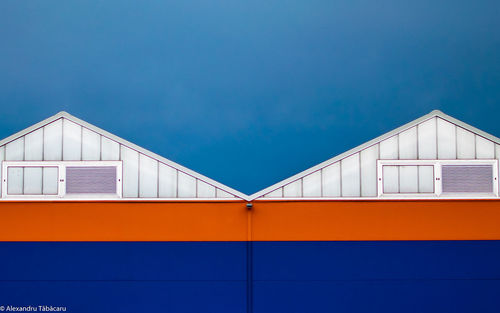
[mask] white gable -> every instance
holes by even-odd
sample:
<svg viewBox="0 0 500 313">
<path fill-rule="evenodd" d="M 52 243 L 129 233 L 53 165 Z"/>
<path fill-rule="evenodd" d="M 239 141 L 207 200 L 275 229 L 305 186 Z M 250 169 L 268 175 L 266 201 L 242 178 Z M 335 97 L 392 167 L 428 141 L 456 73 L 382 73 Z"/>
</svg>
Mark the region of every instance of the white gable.
<svg viewBox="0 0 500 313">
<path fill-rule="evenodd" d="M 471 126 L 457 120 L 439 111 L 433 111 L 427 115 L 349 151 L 250 196 L 251 199 L 262 198 L 343 198 L 376 197 L 378 193 L 377 170 L 377 160 L 485 160 L 498 159 L 500 155 L 500 139 L 483 132 Z"/>
<path fill-rule="evenodd" d="M 245 195 L 177 164 L 85 122 L 64 112 L 62 112 L 12 136 L 0 141 L 0 161 L 122 161 L 122 197 L 127 198 L 208 198 L 212 199 L 245 198 Z"/>
</svg>

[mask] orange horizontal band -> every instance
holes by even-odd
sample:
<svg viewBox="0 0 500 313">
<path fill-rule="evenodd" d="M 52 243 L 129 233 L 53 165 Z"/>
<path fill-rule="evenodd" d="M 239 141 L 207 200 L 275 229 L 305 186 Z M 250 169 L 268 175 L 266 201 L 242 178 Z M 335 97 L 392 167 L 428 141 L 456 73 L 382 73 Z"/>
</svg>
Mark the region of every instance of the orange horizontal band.
<svg viewBox="0 0 500 313">
<path fill-rule="evenodd" d="M 0 241 L 244 241 L 248 240 L 263 241 L 326 241 L 386 240 L 500 240 L 500 200 L 417 200 L 397 201 L 393 200 L 313 201 L 272 201 L 261 200 L 253 202 L 252 211 L 248 211 L 244 201 L 230 202 L 126 202 L 122 201 L 98 202 L 0 202 Z"/>
<path fill-rule="evenodd" d="M 341 201 L 254 201 L 253 223 L 255 227 L 251 238 L 256 241 L 277 241 L 332 240 L 344 241 L 381 240 L 500 240 L 500 200 L 367 200 Z"/>
</svg>

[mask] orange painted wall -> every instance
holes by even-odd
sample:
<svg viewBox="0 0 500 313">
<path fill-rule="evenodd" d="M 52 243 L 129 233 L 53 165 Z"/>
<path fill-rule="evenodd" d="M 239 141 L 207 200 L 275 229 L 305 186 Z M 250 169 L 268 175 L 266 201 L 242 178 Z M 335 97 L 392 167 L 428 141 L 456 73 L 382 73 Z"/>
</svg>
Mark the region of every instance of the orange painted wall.
<svg viewBox="0 0 500 313">
<path fill-rule="evenodd" d="M 248 212 L 245 201 L 219 202 L 163 202 L 157 201 L 145 202 L 121 201 L 99 202 L 0 202 L 0 241 L 243 241 L 247 240 L 264 241 L 317 241 L 400 240 L 500 240 L 500 200 L 421 200 L 395 201 L 391 200 L 291 201 L 277 201 L 259 200 L 253 202 L 253 209 Z"/>
<path fill-rule="evenodd" d="M 500 240 L 500 200 L 418 200 L 396 201 L 392 200 L 352 201 L 255 201 L 253 215 L 254 230 L 252 234 L 252 239 L 258 241 L 294 241 L 317 240 L 323 241 L 330 240 L 347 241 L 378 240 Z"/>
</svg>

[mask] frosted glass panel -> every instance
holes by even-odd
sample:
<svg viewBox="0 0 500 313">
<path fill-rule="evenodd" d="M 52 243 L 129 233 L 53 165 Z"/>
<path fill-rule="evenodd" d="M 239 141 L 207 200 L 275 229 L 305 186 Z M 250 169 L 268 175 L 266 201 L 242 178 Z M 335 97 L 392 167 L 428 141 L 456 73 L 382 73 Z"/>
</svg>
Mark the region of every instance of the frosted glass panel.
<svg viewBox="0 0 500 313">
<path fill-rule="evenodd" d="M 399 191 L 399 171 L 398 166 L 383 166 L 383 192 L 386 193 L 398 193 Z"/>
<path fill-rule="evenodd" d="M 201 198 L 214 198 L 215 196 L 216 190 L 215 192 L 215 187 L 204 182 L 200 180 L 197 180 L 197 187 L 198 197 Z"/>
<path fill-rule="evenodd" d="M 432 166 L 418 166 L 419 172 L 419 192 L 422 193 L 433 193 L 434 191 L 434 167 Z"/>
<path fill-rule="evenodd" d="M 43 194 L 49 195 L 51 194 L 53 195 L 58 194 L 58 183 L 59 179 L 58 174 L 58 168 L 56 167 L 44 167 L 43 170 Z"/>
<path fill-rule="evenodd" d="M 140 197 L 158 197 L 158 162 L 155 160 L 140 153 L 140 158 L 139 179 L 140 179 L 139 183 Z"/>
<path fill-rule="evenodd" d="M 219 198 L 234 198 L 234 195 L 231 194 L 222 190 L 217 188 L 216 193 L 216 197 Z"/>
<path fill-rule="evenodd" d="M 25 167 L 24 170 L 24 194 L 29 194 L 38 195 L 42 194 L 42 167 Z"/>
<path fill-rule="evenodd" d="M 283 196 L 283 190 L 282 188 L 278 188 L 278 189 L 271 192 L 265 195 L 264 196 L 264 197 L 271 198 L 282 198 Z"/>
<path fill-rule="evenodd" d="M 340 168 L 340 161 L 322 169 L 322 173 L 323 195 L 325 197 L 339 197 L 341 192 Z"/>
<path fill-rule="evenodd" d="M 398 159 L 398 136 L 393 136 L 381 142 L 380 143 L 380 158 L 383 159 Z"/>
<path fill-rule="evenodd" d="M 456 130 L 457 132 L 457 155 L 458 159 L 475 159 L 475 135 L 471 132 L 464 129 L 458 126 Z"/>
<path fill-rule="evenodd" d="M 82 160 L 100 160 L 100 135 L 86 128 L 82 128 Z"/>
<path fill-rule="evenodd" d="M 416 166 L 400 166 L 399 173 L 400 193 L 414 193 L 418 192 L 418 167 Z"/>
<path fill-rule="evenodd" d="M 283 187 L 283 191 L 284 197 L 301 197 L 302 195 L 302 181 L 299 179 Z"/>
<path fill-rule="evenodd" d="M 377 166 L 376 162 L 378 158 L 378 145 L 375 145 L 362 151 L 361 152 L 361 188 L 362 196 L 377 196 Z"/>
<path fill-rule="evenodd" d="M 123 197 L 138 197 L 138 187 L 139 180 L 138 173 L 139 157 L 139 153 L 136 151 L 121 145 L 121 159 L 123 162 L 123 177 L 122 181 L 123 193 Z"/>
<path fill-rule="evenodd" d="M 476 157 L 479 159 L 491 159 L 495 158 L 495 144 L 491 141 L 484 138 L 480 136 L 476 136 Z"/>
<path fill-rule="evenodd" d="M 62 119 L 53 122 L 44 127 L 44 160 L 62 160 Z"/>
<path fill-rule="evenodd" d="M 63 160 L 81 160 L 81 148 L 82 130 L 81 126 L 70 121 L 64 118 L 63 123 Z"/>
<path fill-rule="evenodd" d="M 102 160 L 118 160 L 121 158 L 119 157 L 120 151 L 120 146 L 117 142 L 113 141 L 106 137 L 102 136 L 102 148 L 101 146 L 102 152 Z"/>
<path fill-rule="evenodd" d="M 437 143 L 436 130 L 436 117 L 426 121 L 418 125 L 418 147 L 419 159 L 436 159 L 437 154 L 436 147 Z"/>
<path fill-rule="evenodd" d="M 24 138 L 25 142 L 25 160 L 30 161 L 41 161 L 43 158 L 43 129 L 39 129 L 26 135 Z"/>
<path fill-rule="evenodd" d="M 7 190 L 9 195 L 19 195 L 23 193 L 23 168 L 21 167 L 8 167 Z"/>
<path fill-rule="evenodd" d="M 399 134 L 399 159 L 417 159 L 417 127 L 413 127 Z"/>
<path fill-rule="evenodd" d="M 358 153 L 346 158 L 341 161 L 342 190 L 342 197 L 355 197 L 360 196 L 360 176 L 359 157 L 359 153 Z"/>
<path fill-rule="evenodd" d="M 442 119 L 438 118 L 437 123 L 438 150 L 438 159 L 456 159 L 456 126 Z"/>
<path fill-rule="evenodd" d="M 185 198 L 195 198 L 196 196 L 196 179 L 193 177 L 184 173 L 179 171 L 178 174 L 178 197 Z"/>
<path fill-rule="evenodd" d="M 159 197 L 170 198 L 175 198 L 177 195 L 177 170 L 173 168 L 162 163 L 159 163 Z"/>
<path fill-rule="evenodd" d="M 308 175 L 303 178 L 303 196 L 306 197 L 321 197 L 321 171 L 317 171 Z"/>
<path fill-rule="evenodd" d="M 22 161 L 24 158 L 24 137 L 20 137 L 22 138 L 16 139 L 17 140 L 11 142 L 6 145 L 6 160 L 9 161 L 17 160 L 18 161 Z"/>
</svg>

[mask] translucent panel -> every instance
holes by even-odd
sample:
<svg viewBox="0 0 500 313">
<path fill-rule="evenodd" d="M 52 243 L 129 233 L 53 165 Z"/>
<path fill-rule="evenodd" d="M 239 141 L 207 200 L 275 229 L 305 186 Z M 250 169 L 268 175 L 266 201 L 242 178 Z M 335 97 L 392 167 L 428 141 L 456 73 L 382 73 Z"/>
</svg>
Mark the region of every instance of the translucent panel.
<svg viewBox="0 0 500 313">
<path fill-rule="evenodd" d="M 355 197 L 360 196 L 360 172 L 359 153 L 358 153 L 346 158 L 341 161 L 341 166 L 342 188 L 342 197 Z"/>
<path fill-rule="evenodd" d="M 24 170 L 24 194 L 27 194 L 38 195 L 42 194 L 42 167 L 25 167 Z"/>
<path fill-rule="evenodd" d="M 81 126 L 70 121 L 64 118 L 63 123 L 63 160 L 81 160 L 81 148 L 82 130 Z"/>
<path fill-rule="evenodd" d="M 139 184 L 139 175 L 138 171 L 139 161 L 139 153 L 136 151 L 122 145 L 121 146 L 121 159 L 123 162 L 122 168 L 123 172 L 122 182 L 123 192 L 123 197 L 138 197 Z"/>
<path fill-rule="evenodd" d="M 59 179 L 58 174 L 58 168 L 56 167 L 44 167 L 43 170 L 43 194 L 48 195 L 54 195 L 58 194 L 58 188 L 59 182 L 58 184 Z"/>
<path fill-rule="evenodd" d="M 100 160 L 100 135 L 86 128 L 82 128 L 82 160 Z"/>
<path fill-rule="evenodd" d="M 340 161 L 322 169 L 322 173 L 323 197 L 339 197 L 341 194 L 340 166 Z"/>
<path fill-rule="evenodd" d="M 43 129 L 39 129 L 26 135 L 24 138 L 25 142 L 25 160 L 30 161 L 43 161 Z"/>
<path fill-rule="evenodd" d="M 119 154 L 120 156 L 120 145 L 116 142 L 106 137 L 102 136 L 101 149 L 101 154 L 102 160 L 118 160 L 120 159 Z"/>
<path fill-rule="evenodd" d="M 62 160 L 62 119 L 59 119 L 44 127 L 44 160 Z"/>
<path fill-rule="evenodd" d="M 179 171 L 178 174 L 178 197 L 183 198 L 195 198 L 196 196 L 196 178 L 185 173 Z"/>
<path fill-rule="evenodd" d="M 471 132 L 464 129 L 458 126 L 456 130 L 457 150 L 457 159 L 475 159 L 475 135 Z"/>
<path fill-rule="evenodd" d="M 234 198 L 234 195 L 231 194 L 223 190 L 219 189 L 217 189 L 216 192 L 216 197 L 219 198 Z"/>
<path fill-rule="evenodd" d="M 4 161 L 5 151 L 5 146 L 1 146 L 0 148 L 0 164 L 2 164 L 1 162 Z M 0 169 L 0 182 L 2 182 L 2 172 Z M 2 183 L 0 183 L 0 195 L 1 193 Z"/>
<path fill-rule="evenodd" d="M 417 193 L 418 191 L 418 167 L 416 166 L 400 166 L 399 171 L 399 175 L 400 193 Z"/>
<path fill-rule="evenodd" d="M 197 196 L 200 198 L 214 198 L 216 194 L 216 188 L 213 186 L 200 180 L 197 180 Z"/>
<path fill-rule="evenodd" d="M 495 158 L 498 159 L 500 158 L 500 145 L 496 144 L 495 145 Z"/>
<path fill-rule="evenodd" d="M 304 177 L 302 181 L 303 181 L 303 196 L 306 197 L 321 197 L 321 171 L 317 171 L 315 172 L 310 174 Z"/>
<path fill-rule="evenodd" d="M 437 159 L 437 146 L 436 123 L 436 118 L 432 118 L 418 125 L 418 149 L 419 159 Z"/>
<path fill-rule="evenodd" d="M 399 141 L 399 159 L 417 159 L 417 127 L 413 127 L 409 129 L 400 133 L 398 143 Z"/>
<path fill-rule="evenodd" d="M 437 122 L 437 127 L 438 149 L 438 159 L 456 159 L 456 129 L 455 125 L 448 122 L 438 117 Z"/>
<path fill-rule="evenodd" d="M 434 167 L 432 166 L 418 166 L 419 174 L 419 192 L 422 193 L 433 193 L 434 191 Z"/>
<path fill-rule="evenodd" d="M 19 195 L 23 193 L 23 168 L 21 167 L 8 167 L 7 173 L 8 171 L 7 184 L 7 190 L 9 195 Z"/>
<path fill-rule="evenodd" d="M 398 193 L 399 191 L 399 170 L 398 166 L 383 166 L 383 177 L 383 193 Z"/>
<path fill-rule="evenodd" d="M 476 136 L 476 157 L 479 159 L 491 159 L 495 158 L 495 144 L 491 141 L 480 136 Z"/>
<path fill-rule="evenodd" d="M 362 151 L 361 152 L 361 192 L 362 196 L 377 196 L 377 166 L 376 162 L 378 158 L 378 145 L 375 145 Z"/>
<path fill-rule="evenodd" d="M 8 161 L 15 161 L 13 160 L 22 161 L 24 158 L 24 137 L 20 137 L 22 138 L 16 139 L 17 140 L 11 142 L 6 145 L 6 150 L 5 154 L 7 162 Z"/>
<path fill-rule="evenodd" d="M 284 186 L 283 189 L 283 193 L 284 197 L 301 197 L 302 195 L 302 181 L 299 179 Z"/>
<path fill-rule="evenodd" d="M 177 170 L 173 168 L 162 163 L 159 163 L 159 197 L 168 198 L 175 198 L 177 195 Z"/>
<path fill-rule="evenodd" d="M 139 197 L 158 197 L 158 162 L 155 160 L 142 154 L 138 154 L 140 155 L 139 180 Z"/>
<path fill-rule="evenodd" d="M 471 193 L 486 193 L 493 192 L 493 165 L 442 165 L 442 189 L 443 193 L 448 192 Z"/>
<path fill-rule="evenodd" d="M 117 166 L 68 166 L 66 169 L 66 194 L 116 194 L 117 190 Z"/>
<path fill-rule="evenodd" d="M 264 197 L 271 198 L 282 198 L 283 196 L 283 188 L 279 188 L 265 195 L 264 196 Z"/>
<path fill-rule="evenodd" d="M 393 136 L 381 142 L 380 143 L 380 159 L 398 159 L 398 136 Z"/>
</svg>

